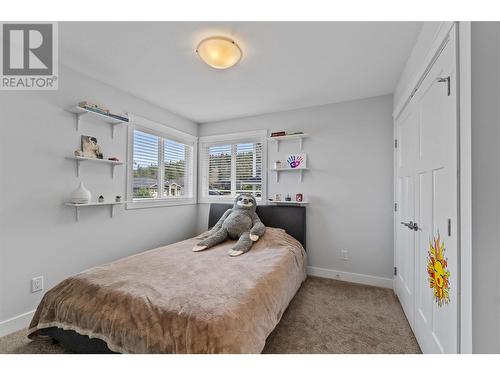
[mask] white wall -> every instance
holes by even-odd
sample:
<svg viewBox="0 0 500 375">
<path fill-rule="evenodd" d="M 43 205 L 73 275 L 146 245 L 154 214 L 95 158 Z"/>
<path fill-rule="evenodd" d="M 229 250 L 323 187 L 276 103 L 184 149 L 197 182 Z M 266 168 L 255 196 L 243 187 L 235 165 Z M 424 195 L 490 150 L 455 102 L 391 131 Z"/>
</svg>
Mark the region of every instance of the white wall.
<svg viewBox="0 0 500 375">
<path fill-rule="evenodd" d="M 500 23 L 473 22 L 471 39 L 472 43 L 472 96 L 472 244 L 473 277 L 472 281 L 473 321 L 473 352 L 478 353 L 500 353 L 500 209 L 499 187 L 500 183 L 500 132 L 499 128 L 500 120 L 499 108 L 500 98 Z"/>
<path fill-rule="evenodd" d="M 110 125 L 83 119 L 80 132 L 76 132 L 74 116 L 63 110 L 82 100 L 96 101 L 117 109 L 131 112 L 197 136 L 198 128 L 196 124 L 174 115 L 160 108 L 80 74 L 63 66 L 60 73 L 59 90 L 51 92 L 3 91 L 0 95 L 0 322 L 34 309 L 43 293 L 30 294 L 30 278 L 41 275 L 45 276 L 45 291 L 66 277 L 89 267 L 192 236 L 196 230 L 195 225 L 196 205 L 130 210 L 126 210 L 121 206 L 116 208 L 114 219 L 110 218 L 109 210 L 105 207 L 81 209 L 80 222 L 76 223 L 74 209 L 62 205 L 68 198 L 69 192 L 76 187 L 80 179 L 76 177 L 75 162 L 63 159 L 80 146 L 80 134 L 96 136 L 105 153 L 126 160 L 127 126 L 120 126 L 112 140 Z M 125 194 L 125 168 L 117 167 L 115 180 L 111 179 L 110 166 L 88 164 L 81 167 L 81 178 L 96 197 L 101 194 L 108 198 Z"/>
<path fill-rule="evenodd" d="M 268 195 L 273 196 L 277 193 L 296 195 L 300 191 L 311 204 L 307 207 L 307 228 L 308 260 L 310 266 L 373 276 L 384 279 L 370 281 L 385 285 L 391 285 L 393 261 L 392 224 L 393 195 L 392 128 L 392 95 L 374 98 L 238 119 L 200 125 L 200 136 L 263 129 L 273 131 L 287 129 L 300 129 L 312 135 L 304 143 L 304 151 L 308 156 L 308 165 L 312 170 L 304 173 L 304 181 L 300 184 L 296 174 L 282 174 L 278 184 L 272 171 L 268 175 Z M 200 205 L 198 226 L 199 232 L 207 228 L 208 205 Z M 299 150 L 297 141 L 280 144 L 280 157 Z M 268 165 L 278 158 L 274 144 L 268 143 Z M 349 261 L 340 261 L 340 249 L 349 251 Z"/>
</svg>

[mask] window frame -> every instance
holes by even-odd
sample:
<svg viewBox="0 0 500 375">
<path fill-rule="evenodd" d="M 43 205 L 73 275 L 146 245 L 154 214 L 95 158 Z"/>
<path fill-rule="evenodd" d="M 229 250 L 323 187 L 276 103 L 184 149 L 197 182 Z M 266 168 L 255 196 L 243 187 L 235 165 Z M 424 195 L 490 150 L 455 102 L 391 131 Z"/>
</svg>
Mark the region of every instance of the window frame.
<svg viewBox="0 0 500 375">
<path fill-rule="evenodd" d="M 136 209 L 160 207 L 197 204 L 197 190 L 198 192 L 197 182 L 198 138 L 190 134 L 171 128 L 166 125 L 149 120 L 133 114 L 129 114 L 127 152 L 127 171 L 126 194 L 127 200 L 126 209 Z M 139 200 L 134 200 L 133 195 L 133 163 L 134 131 L 136 130 L 150 134 L 187 145 L 192 148 L 191 189 L 192 196 L 188 197 L 147 198 Z M 164 162 L 159 159 L 159 165 L 158 167 L 159 173 L 164 174 L 163 168 Z M 158 187 L 159 191 L 162 189 L 161 183 Z M 164 142 L 160 142 L 162 150 Z"/>
<path fill-rule="evenodd" d="M 218 145 L 228 144 L 258 142 L 262 143 L 262 195 L 261 199 L 257 199 L 257 205 L 265 205 L 267 200 L 267 179 L 268 175 L 267 160 L 267 137 L 268 131 L 266 129 L 249 132 L 234 133 L 199 137 L 198 141 L 199 155 L 198 181 L 200 182 L 198 188 L 198 203 L 232 203 L 234 200 L 234 196 L 224 196 L 208 195 L 203 191 L 207 185 L 208 173 L 208 164 L 204 157 L 204 152 L 207 147 Z M 233 185 L 237 182 L 232 179 L 230 184 Z M 236 168 L 233 161 L 232 169 Z"/>
</svg>

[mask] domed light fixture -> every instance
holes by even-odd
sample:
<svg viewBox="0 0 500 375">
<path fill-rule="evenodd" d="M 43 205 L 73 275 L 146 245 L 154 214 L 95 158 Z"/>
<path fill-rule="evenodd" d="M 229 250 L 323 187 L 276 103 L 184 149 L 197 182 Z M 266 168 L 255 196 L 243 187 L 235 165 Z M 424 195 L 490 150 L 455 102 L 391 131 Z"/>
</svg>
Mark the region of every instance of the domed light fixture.
<svg viewBox="0 0 500 375">
<path fill-rule="evenodd" d="M 205 63 L 216 69 L 227 69 L 239 62 L 242 56 L 242 51 L 235 41 L 229 38 L 220 36 L 215 36 L 204 39 L 197 46 L 196 52 Z"/>
</svg>

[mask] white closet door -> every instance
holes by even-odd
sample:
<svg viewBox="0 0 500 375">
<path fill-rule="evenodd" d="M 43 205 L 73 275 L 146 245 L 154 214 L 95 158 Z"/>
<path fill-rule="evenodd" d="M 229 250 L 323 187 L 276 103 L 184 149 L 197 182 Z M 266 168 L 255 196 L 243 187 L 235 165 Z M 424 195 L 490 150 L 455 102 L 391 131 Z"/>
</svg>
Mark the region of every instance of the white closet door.
<svg viewBox="0 0 500 375">
<path fill-rule="evenodd" d="M 398 276 L 396 280 L 396 291 L 420 345 L 424 353 L 458 353 L 458 282 L 459 278 L 457 230 L 458 200 L 458 175 L 456 69 L 456 43 L 454 31 L 405 111 L 396 122 L 400 144 L 398 152 L 398 198 L 399 210 L 397 219 L 411 225 L 400 225 L 396 235 Z M 413 267 L 414 288 L 408 287 L 410 274 Z"/>
<path fill-rule="evenodd" d="M 414 291 L 415 261 L 415 232 L 408 229 L 408 227 L 414 221 L 415 213 L 415 170 L 417 127 L 417 112 L 412 110 L 410 105 L 396 123 L 398 136 L 397 182 L 398 206 L 396 226 L 397 230 L 396 234 L 397 258 L 398 259 L 396 281 L 396 288 L 401 304 L 411 326 L 413 329 L 414 317 L 414 307 L 415 295 Z"/>
<path fill-rule="evenodd" d="M 416 240 L 416 296 L 415 333 L 423 351 L 433 353 L 456 353 L 458 349 L 458 247 L 457 238 L 458 172 L 456 73 L 456 45 L 453 33 L 449 41 L 430 71 L 415 98 L 419 113 L 419 146 L 416 170 L 417 175 L 415 220 L 419 227 Z M 432 254 L 432 247 L 436 250 L 437 254 Z"/>
</svg>

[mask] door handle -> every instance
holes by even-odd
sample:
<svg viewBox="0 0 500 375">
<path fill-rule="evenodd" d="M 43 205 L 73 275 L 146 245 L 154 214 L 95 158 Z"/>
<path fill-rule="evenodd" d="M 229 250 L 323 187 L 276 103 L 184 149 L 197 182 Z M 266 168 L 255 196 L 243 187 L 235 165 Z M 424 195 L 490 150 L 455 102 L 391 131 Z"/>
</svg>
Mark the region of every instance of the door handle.
<svg viewBox="0 0 500 375">
<path fill-rule="evenodd" d="M 412 221 L 408 222 L 401 222 L 401 224 L 405 226 L 411 230 L 417 231 L 419 228 L 417 223 Z"/>
</svg>

